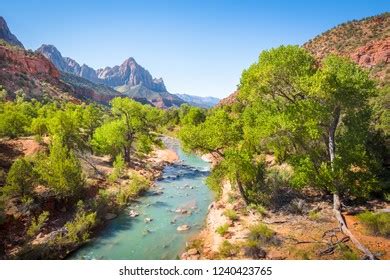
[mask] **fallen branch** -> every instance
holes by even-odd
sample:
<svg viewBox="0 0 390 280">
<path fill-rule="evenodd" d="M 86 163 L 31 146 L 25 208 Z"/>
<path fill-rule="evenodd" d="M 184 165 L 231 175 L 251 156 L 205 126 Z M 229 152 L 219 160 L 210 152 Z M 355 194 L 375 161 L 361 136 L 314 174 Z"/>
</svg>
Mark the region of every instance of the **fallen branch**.
<svg viewBox="0 0 390 280">
<path fill-rule="evenodd" d="M 335 193 L 333 196 L 334 202 L 333 212 L 339 224 L 339 226 L 341 230 L 345 235 L 349 237 L 352 242 L 359 250 L 363 252 L 368 259 L 373 260 L 377 258 L 372 254 L 370 250 L 362 244 L 359 241 L 348 228 L 344 218 L 340 210 L 341 209 L 341 205 L 339 195 Z"/>
</svg>

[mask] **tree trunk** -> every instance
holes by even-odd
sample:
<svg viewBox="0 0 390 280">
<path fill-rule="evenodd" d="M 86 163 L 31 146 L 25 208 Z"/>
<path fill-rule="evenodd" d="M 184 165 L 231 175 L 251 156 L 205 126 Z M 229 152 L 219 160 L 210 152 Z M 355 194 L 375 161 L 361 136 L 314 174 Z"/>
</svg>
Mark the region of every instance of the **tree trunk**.
<svg viewBox="0 0 390 280">
<path fill-rule="evenodd" d="M 358 240 L 352 233 L 348 228 L 344 218 L 341 211 L 341 203 L 338 186 L 335 181 L 335 190 L 333 196 L 333 211 L 336 218 L 339 224 L 341 231 L 347 236 L 348 236 L 353 243 L 359 250 L 363 252 L 368 259 L 373 260 L 376 258 L 363 244 L 361 244 Z M 330 127 L 329 132 L 328 150 L 331 164 L 332 172 L 334 169 L 334 161 L 336 152 L 335 137 L 335 133 L 339 122 L 340 116 L 340 108 L 336 107 L 333 113 L 333 120 Z"/>
<path fill-rule="evenodd" d="M 243 187 L 238 174 L 236 174 L 236 175 L 237 180 L 236 178 L 238 188 L 241 195 L 244 200 L 245 204 L 248 204 L 248 198 L 245 192 L 244 187 Z"/>
</svg>

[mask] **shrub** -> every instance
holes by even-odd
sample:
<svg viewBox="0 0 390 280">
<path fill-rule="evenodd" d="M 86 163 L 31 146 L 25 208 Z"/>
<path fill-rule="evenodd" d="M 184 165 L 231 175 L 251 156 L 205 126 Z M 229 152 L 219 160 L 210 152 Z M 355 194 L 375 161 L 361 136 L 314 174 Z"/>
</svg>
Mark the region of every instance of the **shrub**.
<svg viewBox="0 0 390 280">
<path fill-rule="evenodd" d="M 235 211 L 231 209 L 228 209 L 224 211 L 224 215 L 229 219 L 232 221 L 237 221 L 239 218 L 236 212 L 237 211 Z"/>
<path fill-rule="evenodd" d="M 218 227 L 217 226 L 216 233 L 217 233 L 222 236 L 224 236 L 228 231 L 229 226 L 226 222 L 226 224 L 222 225 Z"/>
<path fill-rule="evenodd" d="M 116 156 L 115 159 L 113 166 L 114 167 L 113 171 L 109 176 L 108 178 L 110 182 L 113 182 L 117 180 L 122 174 L 125 166 L 125 162 L 123 157 L 122 154 L 120 154 Z"/>
<path fill-rule="evenodd" d="M 27 231 L 27 235 L 30 237 L 34 237 L 42 228 L 47 221 L 49 217 L 49 212 L 45 211 L 38 216 L 38 218 L 33 219 L 30 226 Z"/>
<path fill-rule="evenodd" d="M 309 211 L 308 215 L 309 219 L 313 221 L 317 221 L 319 220 L 321 216 L 319 212 L 314 210 L 310 210 L 312 211 Z"/>
<path fill-rule="evenodd" d="M 75 218 L 71 221 L 66 223 L 65 226 L 67 230 L 67 233 L 65 237 L 68 241 L 75 243 L 81 243 L 86 242 L 89 238 L 90 234 L 90 230 L 95 226 L 96 222 L 96 212 L 91 212 L 89 213 L 84 210 L 84 204 L 80 200 L 77 205 L 77 210 Z"/>
<path fill-rule="evenodd" d="M 341 243 L 337 245 L 336 249 L 339 251 L 340 255 L 340 259 L 347 260 L 359 260 L 360 258 L 358 254 L 357 254 L 349 248 L 350 247 L 345 244 Z"/>
<path fill-rule="evenodd" d="M 249 227 L 249 234 L 248 239 L 254 241 L 259 242 L 259 244 L 275 243 L 275 232 L 265 225 L 265 224 L 260 223 Z"/>
<path fill-rule="evenodd" d="M 267 210 L 264 206 L 251 203 L 248 207 L 250 207 L 248 208 L 257 212 L 257 213 L 263 216 L 265 216 L 267 214 Z"/>
<path fill-rule="evenodd" d="M 368 212 L 368 211 L 358 215 L 358 219 L 365 225 L 372 234 L 379 235 L 387 237 L 390 237 L 390 213 L 376 213 Z"/>
<path fill-rule="evenodd" d="M 123 205 L 127 203 L 130 198 L 134 198 L 138 196 L 149 188 L 150 184 L 150 181 L 144 177 L 136 173 L 132 173 L 130 180 L 130 182 L 127 186 L 123 187 L 118 191 L 117 195 L 116 200 L 119 205 Z"/>
<path fill-rule="evenodd" d="M 226 258 L 235 256 L 239 251 L 239 247 L 238 246 L 233 244 L 226 240 L 219 246 L 219 253 L 220 257 Z"/>
</svg>

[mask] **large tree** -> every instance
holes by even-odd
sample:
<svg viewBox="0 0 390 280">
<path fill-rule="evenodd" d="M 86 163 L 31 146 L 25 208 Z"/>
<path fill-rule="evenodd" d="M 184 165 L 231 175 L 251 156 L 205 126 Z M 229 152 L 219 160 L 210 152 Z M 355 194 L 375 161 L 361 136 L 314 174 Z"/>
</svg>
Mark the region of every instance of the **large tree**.
<svg viewBox="0 0 390 280">
<path fill-rule="evenodd" d="M 93 147 L 100 153 L 110 154 L 113 158 L 119 154 L 123 154 L 125 161 L 129 164 L 131 161 L 131 152 L 135 149 L 144 152 L 149 152 L 152 144 L 156 141 L 155 137 L 152 132 L 155 129 L 159 122 L 160 115 L 157 110 L 149 106 L 143 105 L 135 101 L 128 98 L 116 98 L 111 101 L 112 109 L 111 108 L 112 118 L 106 121 L 102 126 L 97 128 L 93 136 L 92 143 Z"/>
</svg>

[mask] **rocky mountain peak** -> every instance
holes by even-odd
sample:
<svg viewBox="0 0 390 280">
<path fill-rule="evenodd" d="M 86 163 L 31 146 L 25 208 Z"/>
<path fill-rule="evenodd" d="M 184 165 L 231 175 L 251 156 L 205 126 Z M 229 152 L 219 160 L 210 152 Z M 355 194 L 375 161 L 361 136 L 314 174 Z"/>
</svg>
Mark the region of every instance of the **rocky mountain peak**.
<svg viewBox="0 0 390 280">
<path fill-rule="evenodd" d="M 23 44 L 19 41 L 15 35 L 11 33 L 6 22 L 4 18 L 0 16 L 0 39 L 2 39 L 8 43 L 12 45 L 14 45 L 24 48 Z"/>
</svg>

